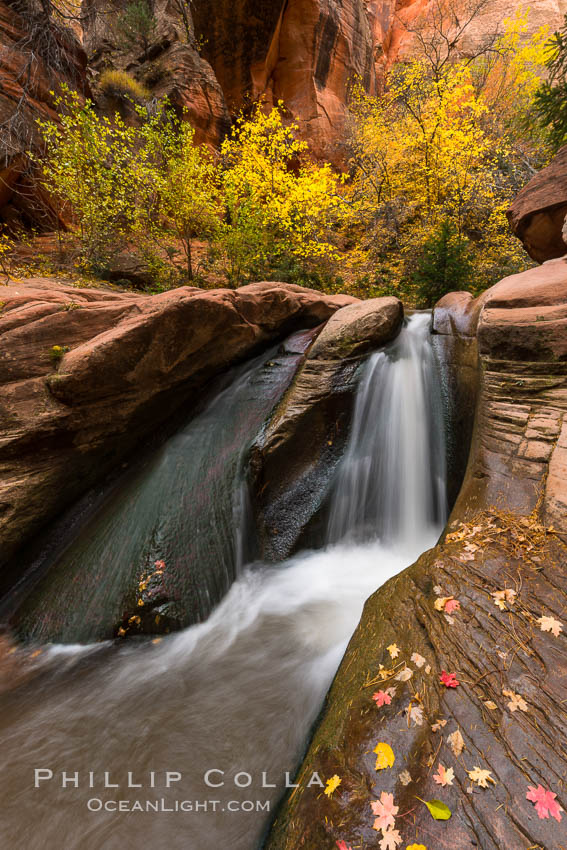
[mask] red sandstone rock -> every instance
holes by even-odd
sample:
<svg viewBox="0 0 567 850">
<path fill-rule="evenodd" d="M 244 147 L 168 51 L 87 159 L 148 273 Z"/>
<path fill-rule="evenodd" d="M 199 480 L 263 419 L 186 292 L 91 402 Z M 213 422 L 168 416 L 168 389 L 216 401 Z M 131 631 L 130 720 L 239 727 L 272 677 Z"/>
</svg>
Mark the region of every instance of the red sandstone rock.
<svg viewBox="0 0 567 850">
<path fill-rule="evenodd" d="M 86 57 L 74 32 L 61 26 L 51 25 L 51 30 L 37 13 L 34 21 L 25 19 L 7 2 L 0 0 L 0 153 L 0 210 L 3 220 L 16 225 L 53 227 L 57 219 L 57 213 L 39 183 L 26 155 L 30 149 L 38 149 L 40 141 L 36 121 L 55 118 L 53 91 L 63 82 L 85 93 L 89 91 L 86 81 Z M 58 54 L 57 63 L 47 61 L 50 55 Z M 37 34 L 38 27 L 41 34 L 41 47 Z"/>
<path fill-rule="evenodd" d="M 181 16 L 169 0 L 156 0 L 153 7 L 156 24 L 146 56 L 142 55 L 139 46 L 127 44 L 113 28 L 116 15 L 116 8 L 106 0 L 89 0 L 89 13 L 86 17 L 84 39 L 89 58 L 89 67 L 96 74 L 109 67 L 125 70 L 132 74 L 148 88 L 153 96 L 160 98 L 167 97 L 176 108 L 187 115 L 196 132 L 195 136 L 196 144 L 204 143 L 214 147 L 218 146 L 230 126 L 230 118 L 221 88 L 209 63 L 202 57 L 194 34 L 191 13 L 187 10 L 188 34 Z M 113 114 L 120 104 L 99 95 L 96 101 L 104 110 Z"/>
<path fill-rule="evenodd" d="M 205 38 L 204 51 L 216 73 L 231 109 L 240 108 L 250 98 L 266 97 L 269 103 L 283 100 L 294 119 L 299 121 L 302 135 L 317 156 L 329 159 L 341 158 L 337 147 L 344 139 L 348 85 L 358 75 L 370 91 L 374 89 L 373 39 L 362 0 L 347 0 L 339 5 L 333 0 L 271 0 L 267 3 L 259 3 L 255 0 L 196 0 L 193 6 L 197 32 Z"/>
<path fill-rule="evenodd" d="M 562 236 L 562 230 L 567 212 L 567 147 L 563 147 L 547 167 L 538 173 L 524 188 L 515 199 L 508 213 L 511 226 L 515 234 L 520 238 L 531 257 L 539 262 L 563 256 L 567 251 L 567 247 Z"/>
<path fill-rule="evenodd" d="M 202 290 L 186 287 L 151 296 L 105 290 L 75 288 L 60 281 L 37 279 L 15 282 L 0 289 L 2 308 L 0 315 L 0 423 L 0 562 L 5 562 L 27 537 L 97 480 L 182 403 L 196 397 L 211 377 L 289 332 L 325 322 L 335 310 L 356 300 L 345 296 L 329 296 L 291 284 L 257 283 L 234 290 Z M 54 360 L 52 346 L 70 348 L 62 359 Z"/>
</svg>

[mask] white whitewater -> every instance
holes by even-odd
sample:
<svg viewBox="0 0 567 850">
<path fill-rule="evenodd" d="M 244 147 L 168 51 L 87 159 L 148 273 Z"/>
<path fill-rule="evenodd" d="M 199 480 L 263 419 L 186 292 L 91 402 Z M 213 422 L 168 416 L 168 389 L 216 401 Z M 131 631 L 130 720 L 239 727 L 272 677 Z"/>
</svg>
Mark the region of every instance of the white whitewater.
<svg viewBox="0 0 567 850">
<path fill-rule="evenodd" d="M 444 519 L 442 416 L 433 402 L 436 371 L 428 340 L 427 316 L 412 317 L 391 350 L 369 359 L 359 392 L 350 442 L 335 483 L 330 532 L 332 543 L 323 551 L 301 554 L 276 568 L 247 568 L 206 622 L 155 644 L 91 647 L 55 647 L 48 651 L 39 674 L 27 685 L 3 697 L 0 724 L 3 740 L 0 758 L 2 803 L 1 846 L 34 850 L 133 850 L 148 846 L 161 850 L 253 850 L 259 846 L 282 791 L 285 771 L 295 771 L 308 735 L 368 595 L 434 543 Z M 209 802 L 209 811 L 146 813 L 89 812 L 87 800 L 145 802 L 163 799 L 171 809 L 176 801 Z M 270 802 L 271 811 L 227 811 L 232 801 Z M 202 776 L 211 769 L 224 771 L 225 787 L 208 788 Z M 34 767 L 53 770 L 54 779 L 34 790 Z M 79 787 L 61 788 L 61 771 L 79 772 Z M 178 771 L 184 778 L 167 791 L 163 786 L 163 771 Z M 240 772 L 252 775 L 250 788 L 236 788 L 233 777 Z M 101 788 L 105 770 L 120 788 Z M 133 781 L 147 787 L 127 789 L 128 770 Z M 148 788 L 150 771 L 156 771 L 156 788 Z M 94 772 L 95 788 L 88 788 L 88 771 Z"/>
<path fill-rule="evenodd" d="M 388 351 L 374 354 L 369 360 L 357 396 L 351 439 L 338 473 L 328 531 L 330 541 L 380 539 L 384 542 L 399 546 L 428 536 L 444 520 L 446 513 L 446 488 L 445 439 L 439 373 L 429 334 L 430 313 L 418 313 L 410 318 L 406 327 Z"/>
</svg>

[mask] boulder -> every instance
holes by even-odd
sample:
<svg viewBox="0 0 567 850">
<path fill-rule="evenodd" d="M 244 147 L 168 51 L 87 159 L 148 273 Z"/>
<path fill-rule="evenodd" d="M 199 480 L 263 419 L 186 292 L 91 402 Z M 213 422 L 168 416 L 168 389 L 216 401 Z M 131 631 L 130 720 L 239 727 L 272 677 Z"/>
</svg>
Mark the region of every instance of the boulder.
<svg viewBox="0 0 567 850">
<path fill-rule="evenodd" d="M 378 298 L 341 308 L 329 321 L 307 351 L 295 378 L 251 452 L 252 484 L 251 491 L 255 494 L 257 523 L 262 555 L 267 560 L 278 561 L 288 556 L 299 544 L 323 543 L 324 500 L 335 467 L 342 454 L 350 425 L 352 404 L 361 363 L 370 352 L 392 340 L 400 330 L 403 319 L 403 307 L 397 298 Z"/>
<path fill-rule="evenodd" d="M 339 308 L 356 300 L 345 296 L 331 296 L 290 284 L 258 283 L 235 289 L 202 290 L 185 287 L 150 296 L 108 289 L 80 288 L 60 280 L 31 279 L 11 282 L 0 290 L 0 332 L 3 342 L 0 360 L 0 564 L 5 565 L 20 545 L 118 463 L 140 441 L 184 403 L 197 398 L 212 377 L 296 329 L 317 326 L 326 320 Z"/>
<path fill-rule="evenodd" d="M 548 166 L 538 173 L 523 189 L 515 199 L 508 212 L 508 216 L 513 232 L 523 243 L 529 255 L 539 263 L 566 255 L 567 249 L 562 233 L 567 211 L 567 146 L 561 149 Z"/>
<path fill-rule="evenodd" d="M 475 303 L 465 294 L 453 294 L 443 299 L 433 321 L 445 333 L 477 341 L 479 388 L 471 456 L 464 484 L 441 543 L 371 596 L 335 679 L 293 792 L 285 799 L 266 844 L 267 850 L 330 850 L 342 842 L 351 847 L 376 845 L 380 840 L 371 806 L 384 792 L 393 793 L 402 848 L 415 843 L 438 849 L 475 847 L 492 850 L 526 847 L 558 847 L 565 842 L 565 816 L 540 818 L 528 797 L 529 787 L 550 790 L 564 810 L 567 806 L 564 782 L 566 715 L 563 707 L 567 657 L 562 627 L 567 587 L 565 570 L 567 531 L 566 437 L 564 421 L 567 405 L 567 262 L 558 260 L 501 281 Z M 326 780 L 336 775 L 342 781 L 331 796 L 307 784 L 313 770 Z M 453 812 L 450 820 L 434 821 L 423 802 L 439 798 Z M 375 749 L 380 742 L 390 745 L 396 758 L 393 766 L 377 770 Z M 391 688 L 391 703 L 377 707 L 372 694 Z M 451 784 L 441 785 L 440 765 L 455 772 Z M 394 660 L 387 648 L 396 643 L 400 652 Z M 459 602 L 444 611 L 450 597 Z"/>
</svg>

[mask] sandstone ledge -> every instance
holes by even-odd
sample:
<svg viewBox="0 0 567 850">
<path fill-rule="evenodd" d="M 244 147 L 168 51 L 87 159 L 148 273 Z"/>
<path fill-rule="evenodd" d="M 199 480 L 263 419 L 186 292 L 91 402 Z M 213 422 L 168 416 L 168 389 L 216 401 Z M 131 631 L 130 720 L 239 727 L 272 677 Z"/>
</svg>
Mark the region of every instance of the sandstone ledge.
<svg viewBox="0 0 567 850">
<path fill-rule="evenodd" d="M 154 296 L 75 287 L 58 280 L 29 279 L 0 288 L 0 333 L 3 342 L 0 360 L 0 563 L 5 564 L 24 541 L 113 467 L 186 401 L 196 400 L 211 378 L 294 330 L 319 325 L 341 307 L 356 300 L 345 296 L 330 296 L 297 286 L 278 283 L 256 283 L 233 290 L 222 289 L 208 291 L 184 287 Z M 53 346 L 61 346 L 64 357 L 54 356 Z"/>
</svg>

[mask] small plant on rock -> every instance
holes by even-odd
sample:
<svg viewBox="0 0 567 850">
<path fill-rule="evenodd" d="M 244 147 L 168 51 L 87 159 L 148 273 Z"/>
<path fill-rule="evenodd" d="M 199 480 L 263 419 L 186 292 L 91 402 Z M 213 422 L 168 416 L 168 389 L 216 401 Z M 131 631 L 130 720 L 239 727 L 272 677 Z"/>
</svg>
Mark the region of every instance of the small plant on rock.
<svg viewBox="0 0 567 850">
<path fill-rule="evenodd" d="M 107 70 L 102 73 L 99 80 L 100 87 L 104 94 L 112 98 L 119 100 L 130 100 L 134 102 L 141 102 L 149 99 L 151 94 L 146 87 L 125 71 L 117 70 Z"/>
<path fill-rule="evenodd" d="M 50 351 L 50 360 L 56 369 L 64 356 L 69 350 L 69 346 L 54 345 Z"/>
</svg>

